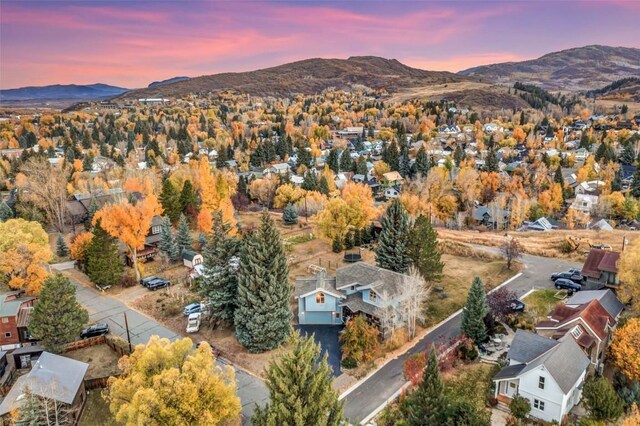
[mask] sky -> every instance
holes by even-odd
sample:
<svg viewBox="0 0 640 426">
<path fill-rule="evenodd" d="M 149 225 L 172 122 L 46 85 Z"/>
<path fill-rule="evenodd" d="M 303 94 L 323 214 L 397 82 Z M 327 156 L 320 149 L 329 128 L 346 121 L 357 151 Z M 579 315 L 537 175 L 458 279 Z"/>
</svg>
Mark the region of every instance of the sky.
<svg viewBox="0 0 640 426">
<path fill-rule="evenodd" d="M 386 1 L 358 0 L 328 1 L 156 0 L 85 1 L 77 2 L 60 1 L 0 0 L 0 89 L 26 86 L 104 83 L 130 88 L 144 87 L 153 81 L 179 76 L 196 76 L 224 72 L 248 71 L 312 57 L 337 58 L 366 55 L 394 58 L 408 65 L 422 69 L 456 71 L 483 64 L 531 59 L 553 51 L 594 44 L 640 48 L 640 0 L 581 1 L 577 0 L 499 1 Z"/>
</svg>

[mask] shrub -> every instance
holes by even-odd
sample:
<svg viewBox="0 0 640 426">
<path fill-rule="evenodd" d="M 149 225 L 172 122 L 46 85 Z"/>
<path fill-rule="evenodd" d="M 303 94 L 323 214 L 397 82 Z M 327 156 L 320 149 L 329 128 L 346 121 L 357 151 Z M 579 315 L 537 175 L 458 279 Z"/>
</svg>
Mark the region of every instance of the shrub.
<svg viewBox="0 0 640 426">
<path fill-rule="evenodd" d="M 596 420 L 614 420 L 622 415 L 624 408 L 624 404 L 622 400 L 615 391 L 611 383 L 603 377 L 591 378 L 587 380 L 584 386 L 583 395 L 587 409 L 589 410 L 591 417 Z"/>
<path fill-rule="evenodd" d="M 346 357 L 348 358 L 344 358 L 341 362 L 342 367 L 346 369 L 352 369 L 357 367 L 358 365 L 357 361 L 354 359 L 350 357 Z"/>
<path fill-rule="evenodd" d="M 423 371 L 426 365 L 426 354 L 421 352 L 413 355 L 406 360 L 403 365 L 403 374 L 405 379 L 411 382 L 414 386 L 418 384 L 421 380 L 423 375 Z"/>
<path fill-rule="evenodd" d="M 509 403 L 509 408 L 512 414 L 516 419 L 521 420 L 525 418 L 529 413 L 531 409 L 530 403 L 528 399 L 519 395 L 515 395 L 510 404 Z"/>
<path fill-rule="evenodd" d="M 134 274 L 130 273 L 125 273 L 122 278 L 121 283 L 122 287 L 126 288 L 131 287 L 132 287 L 138 284 L 138 283 Z"/>
</svg>

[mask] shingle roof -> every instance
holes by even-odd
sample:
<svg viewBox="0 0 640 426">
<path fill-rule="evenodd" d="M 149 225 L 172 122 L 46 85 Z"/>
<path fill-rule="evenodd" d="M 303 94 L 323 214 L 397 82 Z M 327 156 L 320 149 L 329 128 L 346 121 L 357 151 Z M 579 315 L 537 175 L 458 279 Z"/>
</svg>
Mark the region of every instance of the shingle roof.
<svg viewBox="0 0 640 426">
<path fill-rule="evenodd" d="M 381 317 L 381 309 L 373 305 L 363 301 L 361 293 L 353 293 L 355 294 L 348 295 L 346 299 L 340 306 L 347 306 L 351 311 L 355 313 L 360 312 L 366 313 L 376 317 Z"/>
<path fill-rule="evenodd" d="M 385 293 L 392 298 L 396 296 L 399 292 L 404 283 L 409 277 L 406 275 L 361 262 L 359 262 L 340 268 L 336 272 L 336 287 L 340 289 L 356 285 L 360 287 L 366 287 L 374 290 L 379 294 Z"/>
<path fill-rule="evenodd" d="M 591 278 L 600 278 L 602 271 L 613 272 L 617 272 L 616 262 L 618 261 L 620 253 L 597 249 L 591 249 L 582 269 L 582 274 Z"/>
<path fill-rule="evenodd" d="M 614 325 L 616 321 L 604 308 L 597 299 L 574 308 L 560 303 L 549 314 L 550 320 L 540 322 L 536 327 L 552 329 L 560 329 L 579 318 L 581 318 L 597 336 L 600 340 L 604 340 L 607 335 L 607 325 Z"/>
<path fill-rule="evenodd" d="M 520 363 L 529 363 L 558 344 L 558 342 L 552 339 L 524 330 L 517 329 L 508 353 L 508 358 L 513 361 Z"/>
<path fill-rule="evenodd" d="M 515 364 L 513 365 L 507 366 L 501 369 L 493 378 L 493 380 L 502 380 L 507 379 L 516 378 L 520 373 L 526 366 L 526 364 Z"/>
<path fill-rule="evenodd" d="M 624 308 L 624 306 L 618 299 L 612 290 L 606 289 L 608 290 L 600 290 L 582 291 L 578 292 L 568 300 L 567 299 L 566 305 L 576 307 L 583 304 L 588 303 L 593 300 L 598 300 L 602 306 L 614 319 L 617 318 Z"/>
<path fill-rule="evenodd" d="M 316 290 L 323 290 L 327 292 L 343 298 L 346 297 L 344 293 L 336 288 L 336 279 L 333 277 L 326 277 L 325 273 L 321 272 L 313 276 L 296 278 L 294 295 L 297 298 L 310 293 Z"/>
<path fill-rule="evenodd" d="M 19 378 L 14 385 L 5 399 L 0 406 L 0 415 L 4 415 L 20 404 L 20 397 L 27 387 L 36 395 L 56 400 L 68 404 L 72 404 L 82 384 L 89 365 L 85 363 L 47 352 L 43 352 L 31 371 L 26 375 Z"/>
</svg>

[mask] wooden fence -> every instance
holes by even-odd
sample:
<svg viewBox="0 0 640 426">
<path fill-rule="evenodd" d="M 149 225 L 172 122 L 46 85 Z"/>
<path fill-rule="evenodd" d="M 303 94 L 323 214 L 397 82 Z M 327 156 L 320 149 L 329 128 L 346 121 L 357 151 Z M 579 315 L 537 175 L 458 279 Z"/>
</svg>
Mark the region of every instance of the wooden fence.
<svg viewBox="0 0 640 426">
<path fill-rule="evenodd" d="M 103 377 L 91 379 L 86 379 L 84 382 L 86 390 L 101 389 L 107 387 L 108 380 L 110 376 L 106 376 L 108 377 Z"/>
<path fill-rule="evenodd" d="M 72 342 L 65 345 L 62 351 L 63 353 L 88 347 L 105 344 L 108 346 L 121 357 L 121 356 L 130 354 L 126 343 L 122 339 L 111 336 L 97 336 Z M 117 340 L 121 340 L 121 344 L 116 343 Z"/>
</svg>

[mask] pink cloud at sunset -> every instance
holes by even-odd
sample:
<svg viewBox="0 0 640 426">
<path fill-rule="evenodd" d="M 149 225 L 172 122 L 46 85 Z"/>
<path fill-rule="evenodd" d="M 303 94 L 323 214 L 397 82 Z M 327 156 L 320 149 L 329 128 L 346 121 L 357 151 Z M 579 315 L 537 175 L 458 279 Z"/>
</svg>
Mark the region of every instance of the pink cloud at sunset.
<svg viewBox="0 0 640 426">
<path fill-rule="evenodd" d="M 602 2 L 427 2 L 417 1 L 379 2 L 375 1 L 341 2 L 313 1 L 297 2 L 237 1 L 99 2 L 28 2 L 4 1 L 0 4 L 0 88 L 34 85 L 102 82 L 127 87 L 142 87 L 152 81 L 182 75 L 195 76 L 220 72 L 247 71 L 311 57 L 347 57 L 357 55 L 373 55 L 396 59 L 418 68 L 454 71 L 489 63 L 530 59 L 555 50 L 592 44 L 638 47 L 640 32 L 636 19 L 628 10 L 634 6 L 625 1 Z"/>
</svg>

